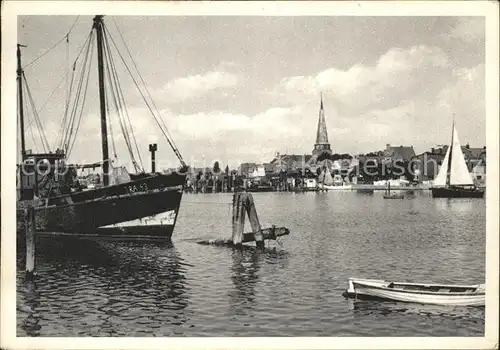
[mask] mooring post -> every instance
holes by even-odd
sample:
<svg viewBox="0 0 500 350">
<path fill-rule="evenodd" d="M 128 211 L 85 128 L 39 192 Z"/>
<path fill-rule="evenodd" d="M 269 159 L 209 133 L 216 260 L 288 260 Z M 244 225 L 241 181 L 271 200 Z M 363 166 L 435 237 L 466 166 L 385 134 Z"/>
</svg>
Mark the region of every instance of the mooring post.
<svg viewBox="0 0 500 350">
<path fill-rule="evenodd" d="M 151 154 L 151 169 L 152 173 L 155 173 L 156 171 L 156 164 L 155 153 L 157 150 L 157 145 L 156 143 L 154 144 L 149 144 L 149 150 Z"/>
<path fill-rule="evenodd" d="M 237 247 L 241 247 L 243 238 L 243 234 L 245 215 L 245 208 L 244 201 L 246 198 L 246 193 L 239 191 L 234 193 L 233 198 L 232 226 L 232 238 L 233 244 Z"/>
<path fill-rule="evenodd" d="M 257 214 L 253 197 L 251 193 L 247 193 L 246 209 L 249 219 L 251 226 L 252 231 L 254 234 L 256 245 L 258 248 L 263 249 L 264 247 L 264 241 L 263 237 L 260 223 Z"/>
<path fill-rule="evenodd" d="M 26 221 L 25 229 L 26 233 L 26 280 L 32 280 L 34 276 L 35 264 L 35 212 L 32 200 L 29 200 L 27 206 L 25 219 Z"/>
</svg>

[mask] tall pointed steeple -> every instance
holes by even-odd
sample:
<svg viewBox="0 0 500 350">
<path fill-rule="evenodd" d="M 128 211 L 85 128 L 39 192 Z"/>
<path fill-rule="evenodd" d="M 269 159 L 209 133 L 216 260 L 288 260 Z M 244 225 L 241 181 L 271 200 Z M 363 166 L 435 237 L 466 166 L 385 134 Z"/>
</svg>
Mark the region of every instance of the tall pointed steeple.
<svg viewBox="0 0 500 350">
<path fill-rule="evenodd" d="M 320 106 L 318 123 L 317 130 L 316 142 L 312 153 L 314 157 L 314 155 L 318 155 L 325 152 L 330 154 L 332 153 L 330 144 L 328 140 L 328 136 L 325 117 L 323 104 L 322 93 L 321 92 L 320 102 Z"/>
</svg>

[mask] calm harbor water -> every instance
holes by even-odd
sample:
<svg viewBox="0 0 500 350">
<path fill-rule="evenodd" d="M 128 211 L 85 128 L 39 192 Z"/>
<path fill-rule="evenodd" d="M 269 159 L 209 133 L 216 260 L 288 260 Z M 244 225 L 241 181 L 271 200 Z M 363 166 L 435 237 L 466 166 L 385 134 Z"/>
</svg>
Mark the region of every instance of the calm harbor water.
<svg viewBox="0 0 500 350">
<path fill-rule="evenodd" d="M 251 250 L 235 251 L 230 248 L 197 245 L 195 241 L 199 239 L 231 237 L 231 194 L 185 195 L 172 244 L 153 244 L 58 237 L 39 237 L 37 241 L 37 277 L 34 283 L 24 283 L 23 252 L 18 253 L 17 336 L 480 336 L 484 335 L 484 308 L 428 306 L 402 303 L 345 300 L 341 295 L 347 285 L 347 277 L 381 278 L 420 282 L 480 283 L 484 281 L 485 259 L 485 199 L 432 199 L 426 191 L 401 200 L 383 200 L 381 191 L 371 195 L 353 192 L 305 193 L 255 193 L 254 197 L 262 226 L 287 226 L 291 231 L 290 235 L 270 244 L 264 253 Z"/>
</svg>

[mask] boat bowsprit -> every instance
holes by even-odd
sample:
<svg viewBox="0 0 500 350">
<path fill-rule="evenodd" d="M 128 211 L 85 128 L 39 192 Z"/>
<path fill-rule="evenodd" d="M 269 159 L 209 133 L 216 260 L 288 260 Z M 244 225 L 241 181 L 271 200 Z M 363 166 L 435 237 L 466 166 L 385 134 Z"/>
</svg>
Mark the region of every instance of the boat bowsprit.
<svg viewBox="0 0 500 350">
<path fill-rule="evenodd" d="M 417 283 L 397 282 L 382 280 L 349 278 L 348 288 L 342 295 L 347 298 L 362 299 L 389 300 L 425 304 L 472 306 L 484 306 L 485 302 L 485 284 L 469 285 L 426 284 Z"/>
</svg>

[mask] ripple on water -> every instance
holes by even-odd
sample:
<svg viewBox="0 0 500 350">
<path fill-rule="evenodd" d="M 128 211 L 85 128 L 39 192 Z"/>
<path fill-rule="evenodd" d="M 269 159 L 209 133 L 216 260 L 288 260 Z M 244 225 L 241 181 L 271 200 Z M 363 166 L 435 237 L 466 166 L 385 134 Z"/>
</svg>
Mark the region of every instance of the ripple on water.
<svg viewBox="0 0 500 350">
<path fill-rule="evenodd" d="M 18 255 L 17 326 L 19 336 L 359 336 L 478 336 L 484 334 L 484 308 L 457 308 L 345 300 L 341 295 L 346 286 L 348 277 L 359 277 L 453 283 L 476 283 L 484 281 L 485 235 L 485 201 L 437 201 L 422 193 L 403 201 L 385 201 L 377 194 L 369 196 L 350 192 L 317 194 L 259 193 L 254 195 L 262 225 L 282 225 L 291 228 L 291 235 L 280 240 L 281 244 L 271 243 L 265 252 L 235 251 L 226 248 L 201 246 L 195 243 L 197 238 L 230 237 L 229 211 L 195 201 L 230 202 L 230 195 L 185 196 L 172 244 L 152 244 L 68 238 L 39 238 L 37 242 L 37 280 L 33 283 L 23 283 L 22 255 Z"/>
</svg>

